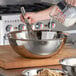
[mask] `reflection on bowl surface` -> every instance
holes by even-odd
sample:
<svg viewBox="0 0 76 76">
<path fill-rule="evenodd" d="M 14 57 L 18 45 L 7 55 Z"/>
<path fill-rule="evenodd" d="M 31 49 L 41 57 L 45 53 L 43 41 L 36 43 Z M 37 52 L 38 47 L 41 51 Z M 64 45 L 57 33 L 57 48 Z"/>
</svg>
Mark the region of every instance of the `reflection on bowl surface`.
<svg viewBox="0 0 76 76">
<path fill-rule="evenodd" d="M 60 60 L 60 64 L 62 65 L 63 70 L 66 70 L 68 72 L 69 76 L 76 76 L 76 58 L 67 58 Z"/>
<path fill-rule="evenodd" d="M 10 44 L 14 50 L 15 51 L 19 54 L 25 57 L 34 58 L 46 58 L 56 54 L 62 47 L 64 44 L 66 40 L 66 36 L 60 31 L 53 31 L 55 32 L 51 31 L 54 33 L 53 36 L 51 34 L 52 37 L 48 38 L 50 39 L 42 39 L 43 33 L 44 32 L 46 31 L 34 31 L 36 34 L 38 38 L 39 39 L 35 40 L 31 39 L 32 40 L 29 39 L 27 31 L 14 31 L 16 32 L 12 32 L 8 34 L 8 36 Z M 46 32 L 48 32 L 47 30 Z"/>
</svg>

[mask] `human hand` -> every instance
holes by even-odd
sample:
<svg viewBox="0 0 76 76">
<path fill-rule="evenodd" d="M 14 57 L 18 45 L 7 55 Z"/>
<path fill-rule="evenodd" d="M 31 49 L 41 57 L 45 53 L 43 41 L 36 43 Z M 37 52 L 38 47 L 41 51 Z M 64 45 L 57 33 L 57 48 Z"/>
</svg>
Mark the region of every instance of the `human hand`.
<svg viewBox="0 0 76 76">
<path fill-rule="evenodd" d="M 35 23 L 39 21 L 46 20 L 50 19 L 50 18 L 49 14 L 53 16 L 60 12 L 61 11 L 56 5 L 54 6 L 53 6 L 45 10 L 37 12 L 27 12 L 24 17 L 26 20 L 27 18 L 30 24 L 31 24 Z M 21 14 L 20 18 L 23 23 L 24 21 L 24 20 Z"/>
<path fill-rule="evenodd" d="M 37 14 L 33 12 L 27 12 L 24 16 L 24 18 L 22 17 L 22 14 L 20 17 L 21 21 L 25 23 L 24 20 L 25 17 L 25 19 L 28 19 L 28 22 L 31 24 L 37 22 L 38 20 L 36 16 L 37 16 Z"/>
<path fill-rule="evenodd" d="M 67 4 L 69 4 L 73 6 L 76 6 L 76 0 L 65 0 Z"/>
</svg>

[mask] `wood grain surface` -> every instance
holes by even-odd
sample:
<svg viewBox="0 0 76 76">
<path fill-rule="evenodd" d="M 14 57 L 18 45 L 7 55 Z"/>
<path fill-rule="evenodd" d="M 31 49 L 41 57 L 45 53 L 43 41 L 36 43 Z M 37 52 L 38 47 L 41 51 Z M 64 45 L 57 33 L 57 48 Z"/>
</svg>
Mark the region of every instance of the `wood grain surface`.
<svg viewBox="0 0 76 76">
<path fill-rule="evenodd" d="M 73 49 L 67 46 L 63 46 L 65 47 L 57 54 L 56 55 L 49 58 L 43 59 L 31 59 L 25 58 L 21 56 L 14 52 L 14 50 L 9 46 L 0 46 L 0 67 L 6 69 L 10 69 L 19 68 L 23 68 L 27 67 L 25 68 L 30 67 L 37 67 L 44 66 L 55 65 L 59 65 L 59 60 L 67 57 L 75 57 L 76 55 L 76 49 Z"/>
</svg>

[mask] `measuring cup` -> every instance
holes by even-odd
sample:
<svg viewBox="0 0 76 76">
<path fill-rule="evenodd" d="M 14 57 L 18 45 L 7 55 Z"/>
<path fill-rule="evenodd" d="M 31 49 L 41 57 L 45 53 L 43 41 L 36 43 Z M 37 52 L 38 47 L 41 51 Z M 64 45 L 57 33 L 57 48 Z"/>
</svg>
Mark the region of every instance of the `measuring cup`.
<svg viewBox="0 0 76 76">
<path fill-rule="evenodd" d="M 67 4 L 64 10 L 63 10 L 57 14 L 53 16 L 51 14 L 50 16 L 52 20 L 52 22 L 55 21 L 59 22 L 59 24 L 60 22 L 62 26 L 63 25 L 67 27 L 69 27 L 75 24 L 76 22 L 76 7 L 72 6 Z"/>
</svg>

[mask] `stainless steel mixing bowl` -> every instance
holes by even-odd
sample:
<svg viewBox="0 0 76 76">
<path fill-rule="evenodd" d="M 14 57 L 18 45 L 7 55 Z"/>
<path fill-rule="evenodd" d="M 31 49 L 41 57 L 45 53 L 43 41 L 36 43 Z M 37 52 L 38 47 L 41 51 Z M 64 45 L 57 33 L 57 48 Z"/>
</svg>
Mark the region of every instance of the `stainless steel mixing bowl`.
<svg viewBox="0 0 76 76">
<path fill-rule="evenodd" d="M 60 31 L 51 31 L 55 33 L 52 38 L 50 36 L 50 39 L 42 39 L 42 33 L 45 32 L 50 32 L 48 31 L 35 31 L 36 34 L 38 38 L 38 40 L 35 40 L 31 39 L 31 41 L 28 37 L 27 31 L 14 31 L 16 32 L 12 32 L 8 34 L 8 37 L 10 44 L 14 50 L 15 51 L 19 54 L 25 57 L 34 58 L 46 58 L 56 54 L 57 52 L 58 54 L 58 52 L 62 47 L 64 44 L 66 40 L 66 35 L 65 35 Z"/>
<path fill-rule="evenodd" d="M 60 60 L 60 64 L 62 65 L 63 70 L 67 71 L 69 75 L 67 76 L 76 76 L 76 57 L 72 58 L 67 58 Z"/>
</svg>

